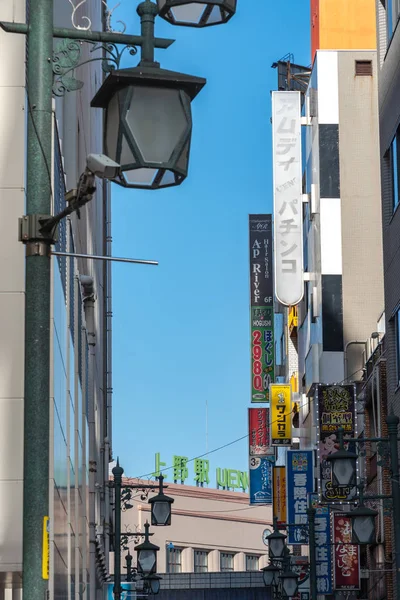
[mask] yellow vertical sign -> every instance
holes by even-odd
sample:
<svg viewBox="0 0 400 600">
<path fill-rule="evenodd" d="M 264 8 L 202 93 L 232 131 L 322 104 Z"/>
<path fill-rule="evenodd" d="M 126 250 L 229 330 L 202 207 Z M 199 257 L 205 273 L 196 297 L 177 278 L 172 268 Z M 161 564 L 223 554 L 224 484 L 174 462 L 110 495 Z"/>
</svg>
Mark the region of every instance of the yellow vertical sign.
<svg viewBox="0 0 400 600">
<path fill-rule="evenodd" d="M 286 494 L 286 466 L 273 466 L 273 516 L 278 519 L 278 524 L 283 524 L 287 522 L 287 518 L 286 515 L 287 511 Z"/>
<path fill-rule="evenodd" d="M 50 558 L 49 535 L 49 516 L 45 516 L 43 519 L 43 531 L 42 554 L 42 577 L 45 581 L 49 579 L 49 566 Z"/>
<path fill-rule="evenodd" d="M 292 438 L 291 424 L 292 420 L 291 389 L 290 384 L 270 384 L 270 411 L 271 425 L 270 429 L 271 433 L 271 445 L 276 446 L 287 446 L 291 444 Z"/>
</svg>

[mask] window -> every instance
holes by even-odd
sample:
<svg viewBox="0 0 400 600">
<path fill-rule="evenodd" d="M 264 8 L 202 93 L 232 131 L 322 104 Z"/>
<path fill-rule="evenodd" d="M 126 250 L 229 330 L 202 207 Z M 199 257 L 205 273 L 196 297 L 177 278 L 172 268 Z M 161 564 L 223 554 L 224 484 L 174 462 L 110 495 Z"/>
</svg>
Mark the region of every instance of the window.
<svg viewBox="0 0 400 600">
<path fill-rule="evenodd" d="M 195 550 L 194 553 L 194 572 L 197 573 L 201 573 L 208 572 L 208 553 L 207 551 Z"/>
<path fill-rule="evenodd" d="M 259 557 L 254 555 L 246 555 L 246 571 L 258 571 L 259 569 Z"/>
<path fill-rule="evenodd" d="M 392 37 L 397 24 L 398 19 L 400 11 L 400 0 L 386 0 L 386 10 L 387 32 L 387 39 L 389 44 Z"/>
<path fill-rule="evenodd" d="M 393 139 L 389 149 L 390 171 L 391 175 L 392 197 L 392 207 L 394 211 L 399 203 L 399 176 L 400 166 L 399 161 L 400 155 L 399 150 L 400 136 L 400 132 L 398 131 Z"/>
<path fill-rule="evenodd" d="M 181 563 L 182 555 L 182 550 L 178 548 L 167 548 L 167 573 L 182 573 L 182 561 Z"/>
<path fill-rule="evenodd" d="M 400 308 L 399 308 L 396 313 L 395 318 L 395 324 L 396 346 L 396 356 L 397 376 L 397 380 L 398 386 L 400 383 Z"/>
<path fill-rule="evenodd" d="M 234 571 L 234 554 L 221 552 L 220 555 L 220 571 L 223 572 L 227 572 Z"/>
</svg>

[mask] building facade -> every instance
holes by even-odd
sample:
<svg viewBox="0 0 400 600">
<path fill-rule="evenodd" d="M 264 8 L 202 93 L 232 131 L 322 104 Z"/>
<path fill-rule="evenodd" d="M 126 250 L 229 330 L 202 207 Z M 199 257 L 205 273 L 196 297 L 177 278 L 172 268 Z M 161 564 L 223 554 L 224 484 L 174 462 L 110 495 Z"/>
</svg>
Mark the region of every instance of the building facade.
<svg viewBox="0 0 400 600">
<path fill-rule="evenodd" d="M 157 572 L 161 574 L 206 573 L 218 573 L 257 572 L 268 563 L 267 548 L 265 537 L 272 529 L 272 505 L 256 506 L 249 506 L 249 497 L 247 493 L 168 483 L 166 494 L 174 499 L 171 527 L 152 527 L 152 541 L 160 547 L 157 561 Z M 150 505 L 137 498 L 133 503 L 133 508 L 122 513 L 122 531 L 143 531 L 144 522 L 150 521 Z M 126 480 L 128 484 L 137 480 Z M 133 555 L 132 543 L 129 547 Z"/>
<path fill-rule="evenodd" d="M 111 442 L 110 341 L 110 281 L 107 269 L 96 261 L 52 256 L 52 302 L 50 351 L 51 355 L 49 500 L 50 572 L 48 586 L 50 599 L 93 598 L 107 572 L 109 504 L 105 491 Z M 25 86 L 25 36 L 0 31 L 0 197 L 3 227 L 0 242 L 0 259 L 2 270 L 0 293 L 1 352 L 2 356 L 0 389 L 2 466 L 0 470 L 1 503 L 0 512 L 0 599 L 19 599 L 22 585 L 22 552 L 24 401 L 24 292 L 25 254 L 23 244 L 18 241 L 18 218 L 25 214 L 26 111 L 31 109 Z M 102 152 L 102 113 L 89 108 L 90 102 L 102 79 L 100 63 L 92 63 L 79 69 L 76 75 L 86 83 L 80 91 L 57 97 L 53 105 L 53 159 L 49 169 L 52 180 L 53 209 L 56 214 L 66 206 L 65 191 L 77 187 L 78 179 L 85 169 L 87 153 Z M 74 215 L 60 223 L 56 251 L 105 254 L 110 250 L 107 240 L 110 226 L 108 188 L 98 182 L 95 198 L 82 212 L 80 220 Z M 69 27 L 88 24 L 81 17 L 90 17 L 93 28 L 102 29 L 104 15 L 101 3 L 89 1 L 73 14 L 70 3 L 55 1 L 54 26 Z M 0 20 L 25 22 L 29 14 L 29 0 L 11 0 L 0 7 Z M 89 276 L 90 287 L 82 286 L 82 275 Z M 82 45 L 82 61 L 90 50 Z M 55 42 L 55 54 L 62 49 Z"/>
</svg>

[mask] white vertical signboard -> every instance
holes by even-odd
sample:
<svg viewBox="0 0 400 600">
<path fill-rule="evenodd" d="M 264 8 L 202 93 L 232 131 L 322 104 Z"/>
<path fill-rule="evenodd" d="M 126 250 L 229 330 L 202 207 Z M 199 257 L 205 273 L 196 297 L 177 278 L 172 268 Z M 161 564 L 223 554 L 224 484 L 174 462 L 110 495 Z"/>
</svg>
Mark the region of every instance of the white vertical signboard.
<svg viewBox="0 0 400 600">
<path fill-rule="evenodd" d="M 284 305 L 290 306 L 298 304 L 303 296 L 303 245 L 302 222 L 302 175 L 301 152 L 301 117 L 300 92 L 288 91 L 272 92 L 273 159 L 274 211 L 274 228 L 275 294 L 279 302 Z"/>
</svg>

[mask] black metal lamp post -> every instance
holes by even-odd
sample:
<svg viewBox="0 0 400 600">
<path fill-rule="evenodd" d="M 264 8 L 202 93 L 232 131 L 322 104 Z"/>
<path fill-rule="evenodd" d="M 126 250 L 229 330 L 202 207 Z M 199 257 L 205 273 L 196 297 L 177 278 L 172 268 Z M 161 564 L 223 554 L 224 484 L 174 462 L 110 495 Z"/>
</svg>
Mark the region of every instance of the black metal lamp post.
<svg viewBox="0 0 400 600">
<path fill-rule="evenodd" d="M 285 543 L 287 536 L 279 532 L 277 522 L 277 520 L 274 516 L 274 531 L 266 538 L 268 542 L 269 551 L 269 555 L 271 559 L 279 559 L 283 558 L 285 551 L 286 546 Z"/>
<path fill-rule="evenodd" d="M 104 142 L 106 155 L 120 165 L 120 174 L 114 181 L 122 186 L 130 188 L 156 189 L 178 185 L 187 177 L 192 127 L 191 102 L 206 83 L 205 79 L 163 69 L 154 60 L 154 23 L 158 8 L 151 0 L 146 0 L 138 6 L 137 12 L 141 16 L 142 34 L 147 43 L 142 48 L 141 61 L 137 67 L 113 70 L 107 77 L 92 101 L 91 106 L 106 109 Z"/>
<path fill-rule="evenodd" d="M 149 537 L 149 529 L 150 525 L 147 521 L 144 526 L 145 532 L 144 536 L 145 536 L 144 542 L 138 545 L 134 548 L 137 553 L 137 568 L 138 572 L 146 576 L 148 576 L 156 573 L 157 569 L 157 553 L 160 548 L 156 545 L 150 542 Z"/>
<path fill-rule="evenodd" d="M 157 526 L 169 526 L 171 523 L 171 512 L 172 506 L 174 499 L 164 494 L 163 489 L 163 483 L 164 477 L 161 473 L 158 478 L 159 482 L 159 493 L 155 496 L 150 498 L 149 501 L 151 505 L 151 524 Z"/>
<path fill-rule="evenodd" d="M 352 487 L 356 486 L 357 461 L 358 455 L 354 452 L 349 451 L 344 449 L 343 434 L 343 429 L 339 429 L 338 433 L 339 441 L 339 450 L 332 454 L 326 457 L 326 460 L 331 463 L 332 473 L 332 481 L 334 485 L 342 487 Z"/>
<path fill-rule="evenodd" d="M 202 27 L 226 23 L 236 12 L 237 0 L 157 0 L 160 13 L 160 16 L 172 24 L 195 27 Z"/>
</svg>

